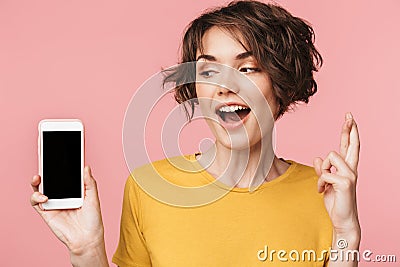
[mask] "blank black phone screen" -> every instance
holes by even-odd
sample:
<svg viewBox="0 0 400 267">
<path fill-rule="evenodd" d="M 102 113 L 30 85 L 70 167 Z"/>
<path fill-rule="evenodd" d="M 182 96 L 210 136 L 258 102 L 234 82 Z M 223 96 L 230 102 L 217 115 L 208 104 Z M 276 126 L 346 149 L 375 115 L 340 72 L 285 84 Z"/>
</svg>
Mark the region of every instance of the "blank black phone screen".
<svg viewBox="0 0 400 267">
<path fill-rule="evenodd" d="M 81 162 L 81 131 L 44 131 L 43 134 L 43 193 L 50 199 L 79 198 L 81 197 L 81 173 L 82 169 Z"/>
</svg>

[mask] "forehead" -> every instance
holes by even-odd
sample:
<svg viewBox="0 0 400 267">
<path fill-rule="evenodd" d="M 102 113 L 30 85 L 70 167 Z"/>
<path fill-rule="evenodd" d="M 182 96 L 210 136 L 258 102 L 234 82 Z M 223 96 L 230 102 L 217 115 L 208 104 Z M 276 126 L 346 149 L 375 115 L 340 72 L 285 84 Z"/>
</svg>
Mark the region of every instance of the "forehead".
<svg viewBox="0 0 400 267">
<path fill-rule="evenodd" d="M 202 42 L 201 46 L 202 50 L 201 52 L 199 48 L 196 53 L 196 58 L 202 54 L 206 54 L 214 56 L 218 58 L 231 58 L 237 56 L 235 55 L 248 51 L 242 44 L 244 43 L 240 33 L 236 31 L 229 31 L 226 29 L 214 26 L 205 32 L 202 38 Z"/>
</svg>

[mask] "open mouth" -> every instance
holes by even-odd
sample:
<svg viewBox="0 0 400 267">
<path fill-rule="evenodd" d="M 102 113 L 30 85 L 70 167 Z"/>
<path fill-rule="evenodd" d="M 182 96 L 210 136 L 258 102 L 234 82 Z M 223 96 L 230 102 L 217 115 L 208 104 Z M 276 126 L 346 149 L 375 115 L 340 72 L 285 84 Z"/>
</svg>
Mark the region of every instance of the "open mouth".
<svg viewBox="0 0 400 267">
<path fill-rule="evenodd" d="M 216 114 L 220 117 L 223 122 L 228 123 L 236 123 L 240 121 L 244 121 L 244 120 L 249 114 L 251 110 L 248 106 L 235 104 L 229 104 L 227 105 L 225 104 L 216 109 Z"/>
</svg>

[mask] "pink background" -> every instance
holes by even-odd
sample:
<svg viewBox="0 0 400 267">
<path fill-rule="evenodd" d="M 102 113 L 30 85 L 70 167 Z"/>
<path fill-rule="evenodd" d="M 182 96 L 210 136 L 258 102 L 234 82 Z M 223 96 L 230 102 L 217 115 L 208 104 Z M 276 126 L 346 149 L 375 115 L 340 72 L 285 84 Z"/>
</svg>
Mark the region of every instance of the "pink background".
<svg viewBox="0 0 400 267">
<path fill-rule="evenodd" d="M 152 1 L 98 1 L 2 0 L 0 4 L 0 144 L 1 180 L 0 261 L 2 266 L 70 266 L 67 250 L 56 239 L 29 204 L 31 189 L 29 183 L 32 176 L 37 173 L 37 123 L 44 118 L 61 118 L 76 117 L 82 119 L 86 127 L 86 162 L 91 165 L 99 186 L 105 230 L 107 252 L 110 260 L 118 241 L 123 186 L 128 174 L 122 150 L 122 127 L 124 112 L 135 90 L 151 75 L 177 62 L 177 53 L 182 32 L 187 23 L 208 7 L 223 4 L 225 1 L 161 1 L 157 4 Z M 295 113 L 286 114 L 277 126 L 279 156 L 311 165 L 314 156 L 325 156 L 329 151 L 338 147 L 340 129 L 345 111 L 352 111 L 359 125 L 362 145 L 358 190 L 359 212 L 363 234 L 361 247 L 377 254 L 396 254 L 400 262 L 399 231 L 400 176 L 398 171 L 399 127 L 400 109 L 398 103 L 400 96 L 399 67 L 400 57 L 399 48 L 400 2 L 395 0 L 375 1 L 307 1 L 283 0 L 278 2 L 296 15 L 306 19 L 314 25 L 317 45 L 326 62 L 317 76 L 319 91 L 308 106 L 300 106 Z M 372 263 L 363 263 L 359 266 L 377 266 Z M 387 263 L 379 266 L 395 266 Z"/>
</svg>

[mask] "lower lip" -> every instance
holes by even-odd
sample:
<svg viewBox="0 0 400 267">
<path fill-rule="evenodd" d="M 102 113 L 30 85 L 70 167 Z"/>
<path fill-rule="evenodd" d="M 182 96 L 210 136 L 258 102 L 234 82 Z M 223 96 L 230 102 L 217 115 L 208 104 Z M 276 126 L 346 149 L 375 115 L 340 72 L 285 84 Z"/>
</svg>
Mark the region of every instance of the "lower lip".
<svg viewBox="0 0 400 267">
<path fill-rule="evenodd" d="M 223 127 L 227 130 L 234 130 L 239 128 L 242 127 L 247 120 L 251 112 L 251 110 L 244 118 L 239 121 L 235 122 L 233 122 L 229 123 L 224 121 L 221 117 L 217 115 L 219 123 L 220 123 L 222 127 Z"/>
</svg>

